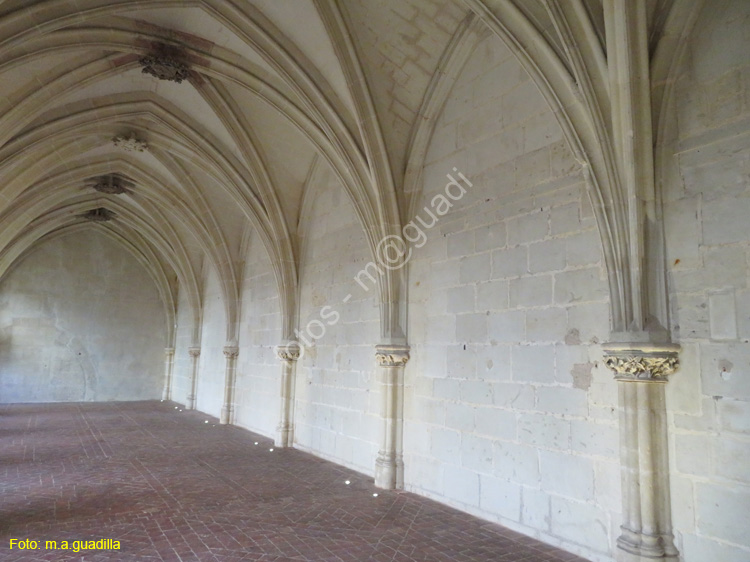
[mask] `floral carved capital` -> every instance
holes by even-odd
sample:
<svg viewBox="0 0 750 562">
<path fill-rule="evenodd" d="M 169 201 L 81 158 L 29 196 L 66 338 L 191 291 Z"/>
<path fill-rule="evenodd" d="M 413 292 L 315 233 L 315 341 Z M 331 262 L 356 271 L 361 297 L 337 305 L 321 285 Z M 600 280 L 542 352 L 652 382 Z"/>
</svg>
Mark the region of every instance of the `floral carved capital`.
<svg viewBox="0 0 750 562">
<path fill-rule="evenodd" d="M 277 357 L 281 360 L 287 362 L 291 362 L 296 361 L 300 358 L 301 354 L 301 350 L 299 344 L 296 342 L 291 342 L 284 345 L 277 346 L 275 350 Z"/>
<path fill-rule="evenodd" d="M 659 345 L 639 344 L 609 344 L 604 346 L 605 355 L 604 360 L 605 365 L 614 372 L 615 379 L 621 381 L 644 382 L 667 382 L 669 376 L 676 372 L 679 367 L 679 346 L 668 344 Z"/>
<path fill-rule="evenodd" d="M 239 352 L 239 347 L 235 346 L 225 346 L 223 349 L 223 353 L 225 357 L 230 358 L 235 358 L 238 356 Z"/>
<path fill-rule="evenodd" d="M 380 345 L 376 347 L 376 361 L 380 366 L 393 367 L 404 367 L 410 359 L 409 348 L 408 346 L 400 346 Z"/>
</svg>

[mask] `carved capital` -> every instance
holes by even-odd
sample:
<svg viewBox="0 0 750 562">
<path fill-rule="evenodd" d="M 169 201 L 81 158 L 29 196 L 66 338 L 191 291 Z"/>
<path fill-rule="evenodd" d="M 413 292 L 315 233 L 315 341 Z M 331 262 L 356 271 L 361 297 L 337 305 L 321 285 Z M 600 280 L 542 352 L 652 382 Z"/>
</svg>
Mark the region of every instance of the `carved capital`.
<svg viewBox="0 0 750 562">
<path fill-rule="evenodd" d="M 188 348 L 188 353 L 191 357 L 196 358 L 200 356 L 201 348 L 199 347 L 192 347 Z"/>
<path fill-rule="evenodd" d="M 622 343 L 612 343 L 603 345 L 605 354 L 604 361 L 605 365 L 614 372 L 615 379 L 620 381 L 641 382 L 667 382 L 667 377 L 677 371 L 679 367 L 679 359 L 678 354 L 680 347 L 674 344 Z"/>
<path fill-rule="evenodd" d="M 174 355 L 175 353 L 175 348 L 170 347 L 166 347 L 164 350 L 166 356 L 170 357 Z"/>
<path fill-rule="evenodd" d="M 235 358 L 238 356 L 239 352 L 239 347 L 235 346 L 225 346 L 223 349 L 223 354 L 228 358 Z"/>
<path fill-rule="evenodd" d="M 301 354 L 301 350 L 299 344 L 296 342 L 289 342 L 282 345 L 277 346 L 275 350 L 277 357 L 281 360 L 287 362 L 291 362 L 296 361 L 300 358 Z"/>
<path fill-rule="evenodd" d="M 404 367 L 410 358 L 409 351 L 411 349 L 407 346 L 383 345 L 378 345 L 376 348 L 376 361 L 380 366 L 393 367 Z"/>
</svg>

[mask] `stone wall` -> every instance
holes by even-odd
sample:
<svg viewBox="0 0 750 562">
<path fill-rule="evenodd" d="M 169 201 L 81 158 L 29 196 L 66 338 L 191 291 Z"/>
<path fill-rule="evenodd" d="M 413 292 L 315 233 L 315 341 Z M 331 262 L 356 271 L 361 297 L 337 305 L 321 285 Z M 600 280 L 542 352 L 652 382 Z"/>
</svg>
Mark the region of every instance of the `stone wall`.
<svg viewBox="0 0 750 562">
<path fill-rule="evenodd" d="M 35 248 L 9 272 L 0 285 L 0 401 L 5 403 L 28 402 L 139 400 L 160 398 L 163 381 L 164 351 L 166 336 L 164 308 L 156 286 L 143 266 L 124 248 L 100 232 L 87 229 L 47 241 Z"/>
<path fill-rule="evenodd" d="M 175 350 L 171 397 L 174 401 L 186 406 L 188 397 L 191 392 L 191 360 L 188 350 L 193 344 L 192 338 L 193 334 L 193 319 L 185 288 L 180 287 L 178 298 L 178 308 L 176 317 Z"/>
<path fill-rule="evenodd" d="M 217 274 L 213 268 L 206 263 L 206 279 L 204 287 L 203 304 L 203 319 L 197 390 L 197 409 L 219 418 L 224 399 L 225 373 L 225 359 L 223 353 L 227 332 L 224 298 Z"/>
<path fill-rule="evenodd" d="M 687 562 L 711 560 L 738 562 L 750 559 L 750 539 L 746 530 L 750 515 L 750 290 L 750 127 L 750 35 L 750 4 L 743 2 L 711 2 L 702 15 L 681 76 L 675 88 L 676 139 L 669 149 L 676 154 L 677 171 L 668 177 L 663 189 L 672 329 L 683 348 L 682 367 L 667 385 L 670 417 L 673 513 L 677 542 Z"/>
<path fill-rule="evenodd" d="M 533 83 L 500 41 L 493 36 L 480 43 L 456 83 L 434 132 L 424 173 L 424 191 L 415 215 L 430 223 L 428 212 L 436 195 L 445 192 L 449 174 L 458 179 L 459 171 L 473 184 L 432 229 L 425 229 L 426 244 L 415 250 L 410 272 L 409 336 L 413 358 L 406 368 L 405 480 L 407 488 L 596 559 L 609 559 L 618 532 L 620 501 L 616 387 L 611 375 L 602 365 L 600 345 L 609 335 L 608 293 L 599 236 L 579 168 L 562 139 L 560 127 Z"/>
<path fill-rule="evenodd" d="M 274 349 L 281 341 L 281 319 L 277 284 L 268 255 L 259 236 L 253 231 L 246 259 L 242 288 L 242 308 L 240 334 L 240 351 L 237 361 L 235 404 L 235 423 L 239 425 L 273 438 L 279 420 L 280 362 L 276 357 Z"/>
<path fill-rule="evenodd" d="M 296 446 L 372 475 L 379 442 L 379 396 L 375 382 L 375 345 L 378 341 L 379 327 L 378 300 L 374 283 L 366 291 L 353 279 L 372 257 L 353 208 L 340 183 L 326 173 L 319 183 L 306 187 L 314 191 L 305 195 L 313 199 L 301 235 L 303 242 L 301 253 L 300 343 L 306 347 L 304 356 L 298 361 L 297 369 L 295 419 L 296 429 L 295 440 Z M 305 339 L 314 345 L 307 346 Z"/>
</svg>

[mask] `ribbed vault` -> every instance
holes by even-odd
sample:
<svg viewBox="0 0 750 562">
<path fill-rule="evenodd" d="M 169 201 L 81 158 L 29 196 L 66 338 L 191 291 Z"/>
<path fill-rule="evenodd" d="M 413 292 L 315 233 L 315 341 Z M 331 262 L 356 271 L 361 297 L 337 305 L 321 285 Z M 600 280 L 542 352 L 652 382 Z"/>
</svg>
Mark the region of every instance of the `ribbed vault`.
<svg viewBox="0 0 750 562">
<path fill-rule="evenodd" d="M 276 286 L 281 321 L 279 345 L 296 339 L 301 296 L 299 280 L 311 211 L 322 184 L 336 183 L 349 200 L 374 261 L 382 240 L 402 233 L 426 191 L 422 175 L 436 125 L 476 46 L 493 36 L 505 46 L 542 95 L 583 178 L 597 224 L 608 277 L 611 332 L 627 334 L 631 341 L 669 341 L 659 188 L 671 155 L 653 151 L 670 133 L 670 105 L 683 51 L 703 3 L 696 0 L 292 0 L 45 0 L 0 2 L 0 280 L 37 245 L 72 232 L 102 231 L 143 264 L 159 290 L 167 321 L 167 374 L 173 366 L 178 317 L 191 321 L 182 372 L 189 373 L 188 408 L 196 407 L 196 382 L 200 362 L 226 359 L 222 423 L 230 423 L 245 287 L 247 250 L 258 239 L 267 253 Z M 382 437 L 375 482 L 382 487 L 403 486 L 401 447 L 404 367 L 408 360 L 407 267 L 384 267 L 375 281 L 380 328 L 377 357 L 383 370 Z M 217 278 L 225 327 L 210 359 L 199 359 L 207 288 Z M 295 353 L 286 348 L 281 380 L 280 445 L 291 445 Z M 164 396 L 169 398 L 169 373 Z"/>
<path fill-rule="evenodd" d="M 298 248 L 296 232 L 303 188 L 314 154 L 333 170 L 350 196 L 373 251 L 382 237 L 399 231 L 419 193 L 422 161 L 437 114 L 478 37 L 489 28 L 507 41 L 556 112 L 573 151 L 586 166 L 611 277 L 613 320 L 619 330 L 646 315 L 638 301 L 642 280 L 623 273 L 633 260 L 638 234 L 629 230 L 630 196 L 622 185 L 607 73 L 606 10 L 599 1 L 561 3 L 551 0 L 528 2 L 412 2 L 375 12 L 365 3 L 310 2 L 297 10 L 290 5 L 217 1 L 59 2 L 6 2 L 0 14 L 0 78 L 9 85 L 0 101 L 0 163 L 3 228 L 0 241 L 6 247 L 30 224 L 81 198 L 82 183 L 97 175 L 117 172 L 136 180 L 137 189 L 123 196 L 107 195 L 164 236 L 185 237 L 180 273 L 193 276 L 187 286 L 200 287 L 194 271 L 204 258 L 219 271 L 227 314 L 227 340 L 236 339 L 237 323 L 239 244 L 246 219 L 254 226 L 271 256 L 282 298 L 285 337 L 291 337 L 296 315 Z M 647 4 L 648 41 L 658 82 L 665 82 L 696 9 L 682 2 L 654 1 Z M 380 284 L 384 338 L 405 339 L 401 271 L 387 271 Z M 141 59 L 161 51 L 176 54 L 190 71 L 180 84 L 141 73 Z M 125 155 L 112 142 L 113 137 L 132 134 L 148 143 L 148 150 Z M 655 120 L 663 103 L 654 106 Z M 198 295 L 191 297 L 199 311 Z"/>
</svg>

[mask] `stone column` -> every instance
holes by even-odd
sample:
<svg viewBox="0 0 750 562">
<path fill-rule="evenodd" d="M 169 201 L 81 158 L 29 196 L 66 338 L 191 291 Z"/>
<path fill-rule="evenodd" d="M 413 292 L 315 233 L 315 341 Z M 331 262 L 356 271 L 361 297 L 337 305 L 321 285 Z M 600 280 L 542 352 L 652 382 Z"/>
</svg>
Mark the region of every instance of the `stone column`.
<svg viewBox="0 0 750 562">
<path fill-rule="evenodd" d="M 223 348 L 223 353 L 226 358 L 225 377 L 225 386 L 224 401 L 220 415 L 220 424 L 230 424 L 233 422 L 234 408 L 234 396 L 235 384 L 236 362 L 239 352 L 239 348 L 234 345 L 228 345 Z"/>
<path fill-rule="evenodd" d="M 190 347 L 188 350 L 191 360 L 191 365 L 190 392 L 187 397 L 186 405 L 186 409 L 191 410 L 196 408 L 197 400 L 197 387 L 198 371 L 200 352 L 201 351 L 200 347 Z"/>
<path fill-rule="evenodd" d="M 296 370 L 296 363 L 300 356 L 300 346 L 295 342 L 290 342 L 276 348 L 277 357 L 282 361 L 282 368 L 280 386 L 280 405 L 279 422 L 277 429 L 275 443 L 276 447 L 292 447 L 294 438 L 294 426 L 293 422 L 294 408 L 294 390 Z"/>
<path fill-rule="evenodd" d="M 172 379 L 174 364 L 174 359 L 175 349 L 168 346 L 165 350 L 165 368 L 164 385 L 162 395 L 162 401 L 166 401 L 171 400 L 172 394 Z"/>
<path fill-rule="evenodd" d="M 623 521 L 621 528 L 622 534 L 617 540 L 616 558 L 617 562 L 678 562 L 679 555 L 673 541 L 670 501 L 667 426 L 665 399 L 665 385 L 668 376 L 675 372 L 679 365 L 678 356 L 679 346 L 671 344 L 635 343 L 612 343 L 604 345 L 605 363 L 614 372 L 618 387 L 620 414 L 620 445 Z"/>
<path fill-rule="evenodd" d="M 381 445 L 376 462 L 375 471 L 375 485 L 380 488 L 389 489 L 403 489 L 403 406 L 404 368 L 410 357 L 409 352 L 410 347 L 403 345 L 377 345 L 376 350 L 376 359 L 378 364 L 377 379 L 381 394 L 381 414 L 383 421 L 383 425 L 381 437 Z"/>
</svg>

